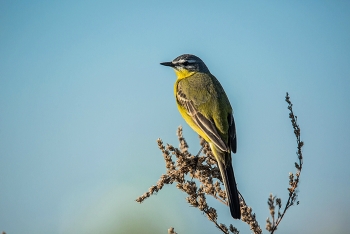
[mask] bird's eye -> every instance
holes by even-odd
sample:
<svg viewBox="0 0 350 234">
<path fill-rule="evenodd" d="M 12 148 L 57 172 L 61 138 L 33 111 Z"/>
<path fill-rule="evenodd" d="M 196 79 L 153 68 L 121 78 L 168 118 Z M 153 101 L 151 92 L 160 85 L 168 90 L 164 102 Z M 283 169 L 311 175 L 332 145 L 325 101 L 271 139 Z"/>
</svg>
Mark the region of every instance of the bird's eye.
<svg viewBox="0 0 350 234">
<path fill-rule="evenodd" d="M 184 67 L 185 66 L 189 65 L 189 63 L 190 62 L 186 61 L 184 62 L 183 63 Z"/>
</svg>

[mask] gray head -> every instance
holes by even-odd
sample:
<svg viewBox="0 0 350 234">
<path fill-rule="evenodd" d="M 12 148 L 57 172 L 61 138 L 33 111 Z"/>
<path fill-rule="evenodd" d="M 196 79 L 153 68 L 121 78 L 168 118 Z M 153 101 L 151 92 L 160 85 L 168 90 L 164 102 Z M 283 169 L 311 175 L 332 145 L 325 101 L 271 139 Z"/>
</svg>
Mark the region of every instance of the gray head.
<svg viewBox="0 0 350 234">
<path fill-rule="evenodd" d="M 160 63 L 161 65 L 168 66 L 172 67 L 177 70 L 182 70 L 184 69 L 190 71 L 196 72 L 200 72 L 209 73 L 209 70 L 202 60 L 198 57 L 194 55 L 188 54 L 184 54 L 180 56 L 179 56 L 172 61 L 170 62 L 166 62 Z"/>
</svg>

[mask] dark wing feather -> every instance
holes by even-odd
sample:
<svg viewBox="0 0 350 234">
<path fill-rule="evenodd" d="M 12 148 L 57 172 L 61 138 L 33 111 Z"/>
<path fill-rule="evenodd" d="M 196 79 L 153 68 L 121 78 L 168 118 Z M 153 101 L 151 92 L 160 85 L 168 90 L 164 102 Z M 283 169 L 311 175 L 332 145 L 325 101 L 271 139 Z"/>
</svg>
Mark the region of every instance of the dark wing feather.
<svg viewBox="0 0 350 234">
<path fill-rule="evenodd" d="M 228 129 L 229 137 L 229 142 L 231 150 L 234 153 L 236 153 L 237 149 L 237 142 L 236 131 L 234 118 L 232 114 L 230 114 L 228 115 L 229 131 Z"/>
<path fill-rule="evenodd" d="M 192 100 L 188 99 L 179 86 L 178 85 L 177 95 L 176 93 L 177 101 L 187 110 L 187 114 L 192 117 L 192 119 L 194 122 L 208 137 L 221 151 L 228 151 L 227 146 L 223 141 L 221 138 L 220 134 L 219 134 L 215 125 L 211 120 L 209 120 L 198 111 L 195 106 Z"/>
</svg>

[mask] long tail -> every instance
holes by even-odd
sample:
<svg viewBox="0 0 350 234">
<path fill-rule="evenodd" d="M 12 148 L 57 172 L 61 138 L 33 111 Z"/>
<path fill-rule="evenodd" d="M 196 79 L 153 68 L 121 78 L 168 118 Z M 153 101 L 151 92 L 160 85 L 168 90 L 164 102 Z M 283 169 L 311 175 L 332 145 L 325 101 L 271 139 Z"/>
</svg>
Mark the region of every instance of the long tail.
<svg viewBox="0 0 350 234">
<path fill-rule="evenodd" d="M 235 219 L 240 219 L 241 217 L 240 204 L 239 200 L 237 187 L 235 179 L 234 174 L 233 168 L 231 162 L 228 163 L 228 165 L 224 165 L 220 160 L 217 160 L 218 164 L 221 174 L 226 190 L 226 191 L 228 198 L 228 203 L 230 208 L 231 216 Z"/>
</svg>

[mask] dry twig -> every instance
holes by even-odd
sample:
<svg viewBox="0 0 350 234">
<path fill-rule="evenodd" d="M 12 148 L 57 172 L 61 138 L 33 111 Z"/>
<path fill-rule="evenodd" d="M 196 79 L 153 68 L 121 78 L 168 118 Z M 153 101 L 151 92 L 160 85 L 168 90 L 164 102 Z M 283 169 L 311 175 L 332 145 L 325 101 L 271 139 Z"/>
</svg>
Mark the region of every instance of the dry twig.
<svg viewBox="0 0 350 234">
<path fill-rule="evenodd" d="M 289 94 L 287 92 L 285 99 L 288 104 L 288 108 L 290 112 L 289 115 L 292 125 L 296 139 L 297 145 L 297 151 L 296 153 L 298 158 L 298 162 L 295 162 L 295 167 L 298 171 L 294 174 L 289 172 L 289 188 L 288 186 L 289 196 L 287 202 L 281 214 L 282 203 L 281 198 L 277 198 L 271 194 L 268 200 L 268 205 L 270 210 L 270 214 L 272 218 L 272 223 L 268 217 L 266 223 L 266 229 L 272 234 L 277 228 L 284 216 L 287 210 L 296 203 L 299 204 L 299 201 L 296 201 L 297 197 L 297 188 L 300 180 L 299 179 L 302 170 L 303 162 L 302 148 L 304 144 L 300 137 L 300 128 L 297 122 L 297 116 L 294 115 L 293 108 L 292 110 L 293 105 L 290 100 Z M 279 206 L 278 207 L 278 212 L 277 219 L 275 219 L 275 205 Z"/>
</svg>

